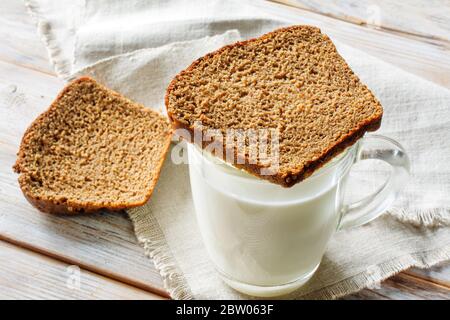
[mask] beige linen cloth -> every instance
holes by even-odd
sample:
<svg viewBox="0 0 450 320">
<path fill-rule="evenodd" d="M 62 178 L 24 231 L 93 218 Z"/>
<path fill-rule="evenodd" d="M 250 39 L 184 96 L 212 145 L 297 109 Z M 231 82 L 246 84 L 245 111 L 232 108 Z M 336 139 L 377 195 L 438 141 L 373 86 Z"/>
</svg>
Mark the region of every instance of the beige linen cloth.
<svg viewBox="0 0 450 320">
<path fill-rule="evenodd" d="M 450 258 L 450 91 L 410 74 L 360 51 L 337 43 L 338 50 L 364 82 L 369 86 L 385 107 L 382 128 L 378 131 L 401 142 L 411 157 L 412 177 L 393 208 L 379 218 L 364 226 L 338 232 L 333 236 L 318 272 L 303 288 L 283 298 L 298 299 L 332 299 L 375 285 L 384 279 L 412 266 L 425 268 Z M 59 74 L 67 79 L 82 75 L 90 75 L 106 85 L 147 106 L 164 111 L 164 91 L 171 78 L 196 58 L 229 43 L 257 34 L 282 23 L 268 19 L 265 14 L 250 10 L 243 10 L 239 19 L 231 19 L 233 10 L 211 1 L 218 6 L 205 11 L 206 16 L 195 16 L 195 22 L 184 20 L 178 21 L 180 26 L 162 44 L 164 29 L 157 29 L 158 23 L 172 19 L 165 14 L 153 15 L 159 19 L 148 38 L 145 30 L 136 31 L 134 43 L 109 43 L 102 19 L 108 19 L 112 12 L 105 16 L 93 9 L 100 4 L 89 1 L 73 12 L 81 12 L 79 18 L 67 22 L 65 31 L 61 29 L 61 20 L 54 14 L 57 6 L 46 1 L 27 1 L 30 10 L 37 19 L 41 35 L 48 46 L 50 56 Z M 160 179 L 150 201 L 145 206 L 128 211 L 135 228 L 136 237 L 163 277 L 165 287 L 174 299 L 234 299 L 249 298 L 229 288 L 220 280 L 209 260 L 201 239 L 195 218 L 186 164 L 175 164 L 168 155 Z M 208 28 L 205 35 L 199 31 L 192 37 L 181 35 L 190 23 L 199 26 L 221 25 L 230 31 Z M 146 7 L 141 1 L 135 0 L 137 13 L 132 8 L 125 14 L 140 16 Z M 179 0 L 167 2 L 151 10 L 160 10 L 177 4 Z M 92 38 L 101 37 L 100 45 L 86 38 L 90 27 Z M 104 47 L 110 47 L 115 56 L 107 57 L 108 52 Z M 127 52 L 127 47 L 134 49 L 146 47 L 150 48 Z M 246 22 L 255 18 L 256 27 Z M 75 21 L 87 21 L 82 28 Z M 61 41 L 65 37 L 72 37 L 67 43 Z M 110 23 L 112 31 L 121 32 Z M 145 45 L 135 44 L 142 38 Z M 243 33 L 239 26 L 244 20 Z M 88 27 L 92 19 L 97 21 Z M 149 39 L 161 39 L 154 42 Z"/>
</svg>

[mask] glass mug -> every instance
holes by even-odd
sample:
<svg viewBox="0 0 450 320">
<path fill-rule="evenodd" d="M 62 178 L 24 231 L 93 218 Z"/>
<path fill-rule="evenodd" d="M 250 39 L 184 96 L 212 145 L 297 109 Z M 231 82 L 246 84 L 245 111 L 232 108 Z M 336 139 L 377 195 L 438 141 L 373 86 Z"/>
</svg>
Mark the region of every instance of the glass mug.
<svg viewBox="0 0 450 320">
<path fill-rule="evenodd" d="M 367 135 L 305 180 L 290 188 L 286 188 L 252 176 L 229 165 L 192 144 L 188 144 L 190 180 L 197 220 L 203 240 L 211 260 L 225 282 L 234 289 L 246 294 L 262 297 L 270 297 L 290 293 L 307 282 L 318 268 L 330 239 L 335 232 L 341 229 L 362 225 L 376 218 L 390 206 L 409 175 L 409 159 L 401 145 L 389 138 L 377 135 Z M 392 168 L 390 176 L 377 191 L 356 203 L 345 205 L 343 199 L 345 184 L 350 169 L 354 163 L 366 159 L 377 159 L 387 162 Z"/>
</svg>

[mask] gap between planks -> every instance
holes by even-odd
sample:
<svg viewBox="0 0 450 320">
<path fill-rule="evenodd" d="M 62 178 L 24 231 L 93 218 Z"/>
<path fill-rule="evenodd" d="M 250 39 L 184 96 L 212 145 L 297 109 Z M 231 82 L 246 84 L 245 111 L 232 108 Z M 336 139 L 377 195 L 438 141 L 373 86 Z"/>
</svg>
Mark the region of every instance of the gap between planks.
<svg viewBox="0 0 450 320">
<path fill-rule="evenodd" d="M 356 27 L 361 27 L 362 30 L 369 31 L 375 29 L 385 34 L 389 34 L 413 41 L 419 42 L 446 51 L 450 50 L 450 40 L 436 36 L 429 36 L 414 32 L 410 32 L 387 26 L 373 26 L 360 19 L 347 19 L 331 14 L 312 9 L 293 2 L 292 0 L 269 0 L 268 4 L 278 5 L 287 9 L 290 8 L 293 13 L 295 9 L 305 13 L 320 16 L 330 20 L 331 22 L 333 20 L 339 23 L 346 23 Z M 53 76 L 57 76 L 54 72 L 41 68 L 27 64 L 19 63 L 0 55 L 0 61 L 3 61 L 14 64 L 18 66 L 47 74 Z M 448 88 L 448 81 L 440 80 L 438 74 L 422 73 L 420 69 L 415 71 L 410 71 L 435 83 Z M 439 59 L 439 57 L 430 57 L 430 59 Z M 434 68 L 434 73 L 436 73 L 438 69 Z M 421 56 L 422 52 L 417 53 Z M 399 66 L 405 69 L 405 66 Z M 439 52 L 439 56 L 443 54 Z"/>
<path fill-rule="evenodd" d="M 119 276 L 115 273 L 109 273 L 107 270 L 106 272 L 96 268 L 88 265 L 84 265 L 77 260 L 73 260 L 69 258 L 66 258 L 47 252 L 41 248 L 35 247 L 28 243 L 21 243 L 20 241 L 11 239 L 5 237 L 4 240 L 15 244 L 19 246 L 38 253 L 47 255 L 51 257 L 67 263 L 79 265 L 85 269 L 94 273 L 105 276 L 118 281 L 131 285 L 149 292 L 153 292 L 158 294 L 164 297 L 169 297 L 166 292 L 144 284 Z M 428 282 L 434 282 L 427 279 L 415 276 L 417 278 L 422 279 Z M 20 67 L 21 66 L 12 62 L 12 65 Z M 378 293 L 375 294 L 382 296 L 388 298 L 388 297 Z M 48 74 L 46 71 L 44 74 Z M 50 74 L 50 76 L 55 76 Z M 1 234 L 0 238 L 2 238 Z"/>
<path fill-rule="evenodd" d="M 438 287 L 440 287 L 446 290 L 450 290 L 450 283 L 433 278 L 422 275 L 408 269 L 400 273 L 406 277 L 409 277 L 415 279 L 419 281 L 430 283 Z"/>
<path fill-rule="evenodd" d="M 94 299 L 115 299 L 152 300 L 165 299 L 160 296 L 97 274 L 81 268 L 76 269 L 65 263 L 47 256 L 14 245 L 0 240 L 0 299 Z"/>
<path fill-rule="evenodd" d="M 9 238 L 3 235 L 0 235 L 0 240 L 19 247 L 64 263 L 71 265 L 77 265 L 82 269 L 92 273 L 136 288 L 161 297 L 162 298 L 171 299 L 167 292 L 126 278 L 116 274 L 111 273 L 71 259 L 62 257 L 57 254 L 53 254 L 40 248 L 32 246 L 31 244 L 14 239 Z M 450 287 L 444 283 L 427 278 L 417 274 L 412 273 L 407 270 L 396 275 L 386 280 L 395 283 L 397 278 L 403 278 L 412 282 L 422 283 L 426 287 L 449 291 Z M 367 288 L 343 298 L 346 299 L 351 299 L 353 295 L 355 298 L 366 295 L 378 296 L 386 299 L 390 299 L 392 298 L 380 292 L 378 292 Z"/>
<path fill-rule="evenodd" d="M 342 22 L 354 24 L 354 25 L 367 28 L 375 28 L 381 31 L 402 35 L 406 37 L 413 37 L 426 42 L 432 40 L 437 42 L 441 42 L 441 46 L 450 49 L 450 40 L 443 37 L 433 35 L 431 36 L 424 35 L 416 32 L 410 32 L 396 28 L 380 25 L 374 25 L 367 22 L 361 19 L 354 17 L 348 17 L 347 19 L 333 14 L 319 11 L 302 5 L 291 0 L 267 0 L 270 2 L 277 3 L 289 7 L 320 15 L 337 20 Z"/>
<path fill-rule="evenodd" d="M 152 265 L 152 260 L 146 258 L 141 247 L 137 245 L 129 218 L 125 219 L 125 215 L 104 215 L 90 216 L 67 219 L 60 217 L 38 214 L 26 201 L 21 194 L 11 168 L 15 160 L 15 154 L 24 130 L 38 114 L 47 108 L 53 98 L 62 86 L 62 82 L 58 78 L 6 63 L 0 62 L 0 70 L 3 71 L 0 77 L 0 87 L 10 84 L 15 88 L 14 96 L 23 96 L 27 98 L 22 102 L 14 105 L 14 110 L 6 106 L 7 101 L 0 100 L 0 118 L 5 120 L 1 123 L 4 127 L 0 137 L 3 148 L 0 159 L 5 170 L 0 177 L 1 190 L 0 195 L 4 201 L 0 209 L 0 234 L 8 241 L 72 264 L 79 265 L 93 272 L 107 276 L 168 298 L 168 296 L 163 287 L 160 275 Z M 73 250 L 66 250 L 73 246 Z"/>
<path fill-rule="evenodd" d="M 85 269 L 97 274 L 102 275 L 121 282 L 140 288 L 149 292 L 153 292 L 167 298 L 169 297 L 167 293 L 159 287 L 159 289 L 154 286 L 149 286 L 142 280 L 135 278 L 124 276 L 112 269 L 105 269 L 98 267 L 93 263 L 85 262 L 72 256 L 60 255 L 60 253 L 50 250 L 46 250 L 46 246 L 36 246 L 29 241 L 27 242 L 22 241 L 20 237 L 11 238 L 11 236 L 5 235 L 0 235 L 0 240 L 3 236 L 4 240 L 19 246 L 38 253 L 49 256 L 55 259 L 71 264 L 79 265 Z M 372 295 L 382 296 L 386 298 L 390 298 L 378 292 L 372 293 Z M 368 295 L 370 291 L 369 289 L 366 295 Z M 53 79 L 52 77 L 47 79 Z"/>
<path fill-rule="evenodd" d="M 43 73 L 53 77 L 57 77 L 54 73 L 50 73 L 49 71 L 42 70 L 38 68 L 27 65 L 22 64 L 4 59 L 3 60 L 0 56 L 0 60 L 2 60 L 6 62 L 14 65 L 18 67 L 29 69 L 34 71 Z M 130 279 L 125 279 L 124 283 L 128 283 L 134 285 L 132 279 L 130 282 Z M 28 247 L 32 248 L 32 245 L 28 244 L 24 245 L 20 247 Z M 36 252 L 42 251 L 42 249 L 36 248 L 35 249 L 37 250 L 29 249 Z M 109 273 L 107 272 L 102 272 L 100 269 L 98 273 L 104 275 Z M 150 287 L 148 288 L 152 288 L 152 290 L 148 290 L 146 291 L 155 292 L 154 288 Z M 117 279 L 117 278 L 115 274 L 113 274 L 113 278 L 111 279 Z M 140 284 L 136 287 L 145 287 L 145 286 Z M 69 262 L 70 262 L 70 259 L 64 259 Z M 78 260 L 75 264 L 80 264 Z M 95 270 L 95 266 L 94 268 L 88 268 L 90 269 Z M 163 292 L 166 297 L 167 293 Z M 48 253 L 44 251 L 43 251 L 46 255 Z M 423 280 L 429 281 L 427 278 Z M 339 20 L 334 17 L 331 17 L 337 20 Z M 417 277 L 421 280 L 423 278 Z M 382 296 L 381 294 L 377 293 L 378 295 Z M 347 23 L 348 21 L 343 20 Z M 162 291 L 160 290 L 155 290 L 158 291 Z M 57 258 L 60 259 L 60 257 Z M 17 242 L 19 241 L 14 241 Z"/>
<path fill-rule="evenodd" d="M 170 299 L 170 297 L 168 293 L 158 288 L 151 286 L 145 284 L 122 276 L 118 274 L 109 272 L 103 269 L 97 268 L 88 264 L 85 264 L 81 261 L 77 260 L 73 260 L 69 258 L 58 255 L 41 248 L 33 246 L 33 245 L 27 242 L 23 242 L 17 239 L 11 238 L 0 233 L 0 242 L 2 241 L 21 248 L 52 259 L 65 263 L 69 265 L 75 265 L 85 270 L 97 275 L 108 278 L 115 281 L 137 288 L 152 294 L 155 294 L 163 298 Z"/>
<path fill-rule="evenodd" d="M 28 69 L 29 70 L 47 75 L 54 77 L 58 77 L 57 76 L 55 72 L 51 72 L 47 70 L 42 69 L 31 65 L 25 64 L 20 63 L 16 61 L 10 60 L 6 58 L 0 56 L 0 62 L 7 63 L 16 66 L 20 68 Z"/>
</svg>

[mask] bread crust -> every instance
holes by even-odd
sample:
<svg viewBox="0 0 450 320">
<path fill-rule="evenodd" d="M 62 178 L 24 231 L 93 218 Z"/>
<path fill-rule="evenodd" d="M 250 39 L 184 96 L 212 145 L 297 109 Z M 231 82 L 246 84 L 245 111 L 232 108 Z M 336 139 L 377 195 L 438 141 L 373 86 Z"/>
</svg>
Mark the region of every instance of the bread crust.
<svg viewBox="0 0 450 320">
<path fill-rule="evenodd" d="M 316 170 L 320 168 L 330 160 L 348 147 L 352 145 L 363 136 L 366 131 L 375 131 L 381 126 L 382 116 L 382 112 L 378 115 L 376 115 L 359 124 L 359 126 L 345 135 L 337 142 L 324 151 L 320 157 L 307 163 L 299 170 L 288 172 L 278 172 L 273 175 L 261 175 L 260 172 L 263 167 L 255 164 L 249 164 L 247 159 L 243 159 L 232 165 L 260 178 L 285 187 L 290 187 L 312 175 Z M 261 42 L 280 32 L 298 29 L 308 29 L 312 32 L 322 32 L 319 28 L 307 25 L 297 25 L 277 29 L 259 37 L 227 45 L 196 60 L 189 66 L 174 77 L 167 88 L 165 96 L 165 104 L 168 115 L 174 129 L 180 128 L 189 131 L 192 138 L 196 130 L 193 125 L 188 125 L 178 120 L 169 108 L 169 97 L 178 80 L 186 74 L 193 71 L 203 60 L 211 59 L 229 49 L 236 47 L 241 47 L 253 42 Z M 224 150 L 235 154 L 235 159 L 242 158 L 235 149 L 231 149 L 224 145 Z M 207 143 L 203 141 L 200 147 L 205 148 Z M 329 36 L 323 35 L 330 41 Z M 243 161 L 245 164 L 238 164 Z"/>
<path fill-rule="evenodd" d="M 91 77 L 83 76 L 67 84 L 44 112 L 37 117 L 29 126 L 25 132 L 20 145 L 16 161 L 12 169 L 16 172 L 20 174 L 18 181 L 21 189 L 27 201 L 40 211 L 52 214 L 65 214 L 92 213 L 104 210 L 117 211 L 144 205 L 149 199 L 159 178 L 161 170 L 163 164 L 171 143 L 172 130 L 169 131 L 165 140 L 164 151 L 162 156 L 157 166 L 157 172 L 147 190 L 143 200 L 130 203 L 119 202 L 99 203 L 90 202 L 82 203 L 75 201 L 71 201 L 63 198 L 59 199 L 49 199 L 40 197 L 32 194 L 29 189 L 25 178 L 26 174 L 26 169 L 24 165 L 25 150 L 24 146 L 29 142 L 33 134 L 33 130 L 39 126 L 53 108 L 55 108 L 58 101 L 70 88 L 71 85 L 85 81 L 90 82 L 96 82 Z M 108 88 L 104 87 L 110 94 L 124 98 L 122 95 Z"/>
</svg>

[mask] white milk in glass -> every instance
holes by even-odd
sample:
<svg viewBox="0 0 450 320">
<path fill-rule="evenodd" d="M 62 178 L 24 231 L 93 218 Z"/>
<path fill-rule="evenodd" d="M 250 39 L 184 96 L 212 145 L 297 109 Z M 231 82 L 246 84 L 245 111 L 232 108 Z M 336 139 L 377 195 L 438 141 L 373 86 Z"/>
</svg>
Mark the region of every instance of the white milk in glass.
<svg viewBox="0 0 450 320">
<path fill-rule="evenodd" d="M 348 151 L 318 171 L 311 177 L 290 188 L 285 188 L 257 178 L 215 159 L 210 155 L 189 144 L 190 177 L 193 197 L 198 223 L 205 245 L 214 264 L 226 282 L 234 286 L 255 286 L 248 293 L 262 296 L 265 292 L 255 292 L 259 286 L 262 291 L 267 287 L 307 281 L 319 265 L 329 239 L 336 230 L 341 217 L 343 172 L 350 168 L 353 155 Z M 245 288 L 239 287 L 238 290 L 246 292 Z M 272 290 L 270 295 L 276 294 Z"/>
</svg>

